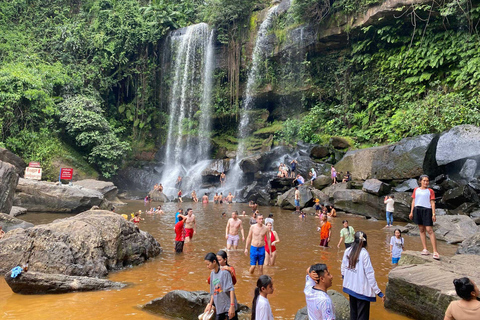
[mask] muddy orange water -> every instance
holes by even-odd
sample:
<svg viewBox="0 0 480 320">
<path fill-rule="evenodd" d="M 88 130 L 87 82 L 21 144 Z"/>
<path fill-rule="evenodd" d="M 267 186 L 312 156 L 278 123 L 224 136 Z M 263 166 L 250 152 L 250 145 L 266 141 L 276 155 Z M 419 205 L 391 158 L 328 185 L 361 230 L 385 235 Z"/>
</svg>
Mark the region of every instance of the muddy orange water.
<svg viewBox="0 0 480 320">
<path fill-rule="evenodd" d="M 185 252 L 179 256 L 174 253 L 174 214 L 179 205 L 171 203 L 164 205 L 165 215 L 142 215 L 145 220 L 140 223 L 140 228 L 152 234 L 160 242 L 164 253 L 142 265 L 111 273 L 108 279 L 132 283 L 130 287 L 121 290 L 63 294 L 59 295 L 34 295 L 30 296 L 14 294 L 2 278 L 0 278 L 0 319 L 161 319 L 162 317 L 142 311 L 139 306 L 164 295 L 171 290 L 179 289 L 190 290 L 209 290 L 206 280 L 210 274 L 203 261 L 207 252 L 216 252 L 226 246 L 225 233 L 227 218 L 221 216 L 222 211 L 230 215 L 233 210 L 250 212 L 247 204 L 213 205 L 215 204 L 183 203 L 182 208 L 192 207 L 197 218 L 197 232 L 192 243 L 185 245 Z M 342 292 L 340 267 L 344 246 L 339 250 L 336 246 L 338 242 L 342 219 L 346 217 L 356 231 L 362 230 L 368 234 L 368 247 L 379 286 L 384 292 L 388 273 L 391 268 L 387 243 L 393 230 L 388 231 L 384 229 L 385 221 L 370 221 L 359 217 L 340 215 L 330 220 L 333 227 L 331 248 L 323 249 L 319 247 L 318 219 L 308 216 L 304 222 L 289 211 L 283 210 L 276 207 L 260 207 L 262 214 L 274 213 L 274 227 L 281 240 L 277 247 L 278 253 L 276 267 L 265 267 L 265 273 L 273 277 L 275 291 L 269 298 L 275 319 L 293 319 L 296 312 L 305 305 L 303 290 L 306 269 L 309 265 L 319 262 L 326 263 L 334 277 L 332 289 Z M 238 282 L 235 287 L 238 301 L 251 306 L 257 274 L 252 276 L 248 272 L 249 260 L 242 251 L 229 252 L 229 263 L 236 268 Z M 403 316 L 385 310 L 380 300 L 379 300 L 371 305 L 371 319 L 384 320 L 408 319 Z M 35 224 L 47 223 L 67 216 L 66 214 L 26 214 L 20 217 Z M 127 206 L 118 209 L 118 213 L 128 213 L 145 208 L 142 201 L 129 201 Z M 405 236 L 406 249 L 420 250 L 421 246 L 419 237 Z M 457 247 L 440 242 L 439 249 L 441 254 L 452 255 Z M 243 217 L 243 226 L 247 234 L 249 226 L 249 217 Z M 245 243 L 241 241 L 240 246 L 244 248 Z"/>
</svg>

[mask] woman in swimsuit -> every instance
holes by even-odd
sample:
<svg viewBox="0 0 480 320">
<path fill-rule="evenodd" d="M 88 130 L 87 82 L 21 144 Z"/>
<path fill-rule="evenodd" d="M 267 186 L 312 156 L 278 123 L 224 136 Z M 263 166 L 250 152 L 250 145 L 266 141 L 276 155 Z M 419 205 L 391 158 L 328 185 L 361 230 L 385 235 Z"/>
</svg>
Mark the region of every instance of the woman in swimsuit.
<svg viewBox="0 0 480 320">
<path fill-rule="evenodd" d="M 270 222 L 269 221 L 266 225 L 269 231 L 267 231 L 267 232 L 264 239 L 265 239 L 265 264 L 274 266 L 275 265 L 276 255 L 276 246 L 275 246 L 280 240 L 276 231 L 272 231 L 272 223 Z M 270 239 L 270 247 L 269 248 L 268 241 L 269 237 Z M 270 252 L 270 248 L 271 246 L 271 254 Z"/>
<path fill-rule="evenodd" d="M 331 173 L 332 183 L 335 184 L 336 184 L 336 179 L 337 173 L 335 168 L 333 167 L 335 166 L 331 166 Z"/>
</svg>

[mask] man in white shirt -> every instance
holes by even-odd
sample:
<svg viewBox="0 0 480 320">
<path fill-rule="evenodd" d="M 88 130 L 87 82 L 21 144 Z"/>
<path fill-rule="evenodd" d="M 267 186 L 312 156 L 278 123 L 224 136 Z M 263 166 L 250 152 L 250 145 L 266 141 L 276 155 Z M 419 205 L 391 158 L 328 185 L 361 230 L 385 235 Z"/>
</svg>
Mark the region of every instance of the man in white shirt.
<svg viewBox="0 0 480 320">
<path fill-rule="evenodd" d="M 332 286 L 333 277 L 328 270 L 326 264 L 316 264 L 308 268 L 307 271 L 304 293 L 306 298 L 307 308 L 309 320 L 335 320 L 335 311 L 334 306 L 327 292 L 327 289 Z"/>
</svg>

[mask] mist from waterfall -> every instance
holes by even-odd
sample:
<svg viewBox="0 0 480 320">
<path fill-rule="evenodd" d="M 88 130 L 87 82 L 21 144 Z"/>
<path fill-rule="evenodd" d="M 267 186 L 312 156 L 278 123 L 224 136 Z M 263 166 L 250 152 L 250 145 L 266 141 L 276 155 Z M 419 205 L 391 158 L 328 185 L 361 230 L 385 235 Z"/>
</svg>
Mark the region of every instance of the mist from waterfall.
<svg viewBox="0 0 480 320">
<path fill-rule="evenodd" d="M 208 165 L 210 145 L 211 123 L 211 97 L 213 81 L 214 61 L 214 33 L 206 23 L 200 23 L 176 31 L 172 33 L 168 43 L 173 61 L 170 70 L 168 81 L 170 86 L 169 93 L 169 121 L 165 153 L 164 166 L 161 182 L 164 187 L 164 193 L 169 196 L 176 195 L 178 189 L 174 186 L 178 175 L 183 177 L 181 188 L 185 194 L 201 185 L 201 173 Z"/>
</svg>

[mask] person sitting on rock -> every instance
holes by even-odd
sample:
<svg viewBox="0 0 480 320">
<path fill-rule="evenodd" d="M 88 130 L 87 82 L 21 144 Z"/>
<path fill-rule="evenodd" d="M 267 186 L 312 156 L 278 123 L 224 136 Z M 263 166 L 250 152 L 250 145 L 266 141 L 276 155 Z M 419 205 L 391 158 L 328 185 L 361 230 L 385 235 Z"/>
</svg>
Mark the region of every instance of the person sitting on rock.
<svg viewBox="0 0 480 320">
<path fill-rule="evenodd" d="M 158 187 L 158 191 L 163 192 L 163 187 L 161 183 L 160 183 Z"/>
<path fill-rule="evenodd" d="M 351 175 L 349 171 L 347 171 L 345 175 L 343 177 L 342 182 L 347 182 L 351 181 Z"/>
<path fill-rule="evenodd" d="M 480 319 L 480 303 L 479 299 L 480 293 L 478 286 L 472 281 L 468 277 L 464 277 L 459 279 L 454 279 L 453 282 L 457 294 L 462 300 L 456 300 L 451 302 L 446 311 L 445 315 L 444 320 Z"/>
</svg>

